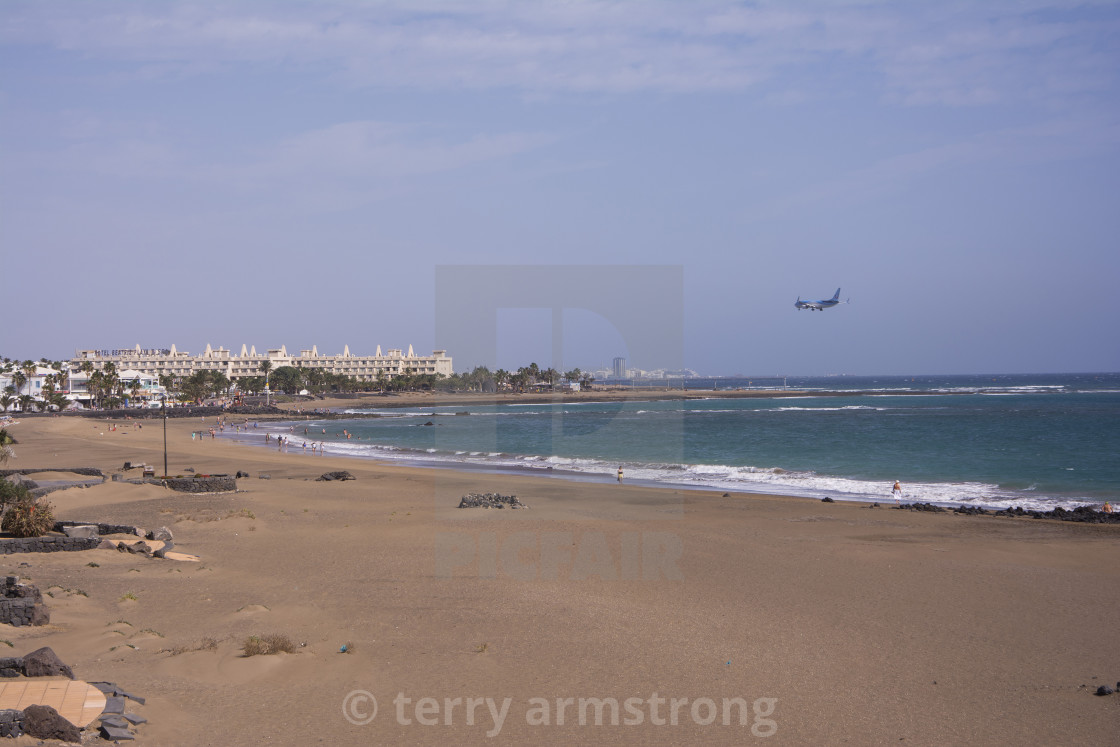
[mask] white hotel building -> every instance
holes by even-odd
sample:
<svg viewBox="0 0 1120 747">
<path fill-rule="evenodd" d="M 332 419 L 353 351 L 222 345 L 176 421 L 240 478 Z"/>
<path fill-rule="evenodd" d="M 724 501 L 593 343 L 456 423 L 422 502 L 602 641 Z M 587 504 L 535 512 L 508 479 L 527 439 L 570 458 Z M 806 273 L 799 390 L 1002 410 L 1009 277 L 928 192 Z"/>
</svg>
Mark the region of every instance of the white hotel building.
<svg viewBox="0 0 1120 747">
<path fill-rule="evenodd" d="M 379 345 L 373 356 L 354 356 L 346 345 L 340 355 L 321 355 L 315 346 L 298 354 L 289 353 L 284 346 L 259 354 L 254 347 L 248 350 L 244 344 L 238 356 L 220 347 L 216 350 L 207 345 L 205 352 L 194 356 L 173 346 L 169 349 L 141 349 L 138 344 L 135 349 L 101 350 L 79 350 L 69 362 L 71 368 L 76 369 L 88 360 L 98 370 L 111 361 L 118 370 L 127 369 L 154 376 L 167 375 L 185 378 L 200 370 L 219 371 L 235 383 L 242 378 L 262 375 L 261 363 L 269 361 L 273 370 L 286 366 L 345 375 L 366 382 L 375 381 L 381 372 L 389 379 L 405 373 L 452 375 L 452 360 L 444 350 L 436 350 L 429 356 L 417 356 L 410 345 L 406 353 L 399 349 L 390 349 L 383 354 Z"/>
</svg>

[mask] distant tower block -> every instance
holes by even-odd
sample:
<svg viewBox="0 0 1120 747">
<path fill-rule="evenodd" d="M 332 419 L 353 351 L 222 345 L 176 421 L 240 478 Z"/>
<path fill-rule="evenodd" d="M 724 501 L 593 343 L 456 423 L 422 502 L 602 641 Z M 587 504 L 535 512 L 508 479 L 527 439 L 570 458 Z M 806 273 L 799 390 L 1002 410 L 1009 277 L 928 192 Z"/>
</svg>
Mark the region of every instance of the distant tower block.
<svg viewBox="0 0 1120 747">
<path fill-rule="evenodd" d="M 614 378 L 619 379 L 626 378 L 626 359 L 623 357 L 615 357 L 612 362 L 612 374 Z"/>
</svg>

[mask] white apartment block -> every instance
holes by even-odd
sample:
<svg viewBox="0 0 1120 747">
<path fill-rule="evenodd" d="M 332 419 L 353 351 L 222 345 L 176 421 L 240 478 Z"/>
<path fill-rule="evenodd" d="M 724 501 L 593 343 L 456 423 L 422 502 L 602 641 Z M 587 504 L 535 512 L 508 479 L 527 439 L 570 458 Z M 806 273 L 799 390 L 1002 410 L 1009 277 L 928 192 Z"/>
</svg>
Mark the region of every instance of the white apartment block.
<svg viewBox="0 0 1120 747">
<path fill-rule="evenodd" d="M 406 373 L 453 375 L 452 360 L 444 350 L 436 350 L 429 356 L 417 356 L 410 344 L 407 353 L 399 349 L 389 349 L 383 354 L 380 345 L 373 356 L 354 356 L 347 346 L 340 355 L 321 355 L 316 347 L 293 354 L 283 346 L 260 353 L 243 345 L 238 356 L 220 347 L 215 351 L 208 343 L 205 352 L 194 356 L 184 351 L 178 351 L 174 344 L 168 349 L 141 349 L 139 345 L 134 349 L 100 350 L 79 350 L 68 364 L 75 370 L 88 360 L 98 370 L 111 361 L 118 370 L 127 369 L 154 376 L 165 375 L 187 377 L 201 370 L 221 371 L 233 382 L 243 378 L 262 375 L 261 363 L 269 361 L 273 370 L 286 366 L 350 376 L 361 381 L 374 382 L 382 372 L 388 379 Z"/>
</svg>

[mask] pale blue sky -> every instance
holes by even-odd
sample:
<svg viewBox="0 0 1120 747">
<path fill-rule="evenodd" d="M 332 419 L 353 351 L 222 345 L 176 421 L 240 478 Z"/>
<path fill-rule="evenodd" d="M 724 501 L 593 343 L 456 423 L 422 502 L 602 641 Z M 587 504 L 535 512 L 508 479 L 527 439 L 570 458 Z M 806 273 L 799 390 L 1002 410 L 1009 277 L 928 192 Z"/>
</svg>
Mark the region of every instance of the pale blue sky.
<svg viewBox="0 0 1120 747">
<path fill-rule="evenodd" d="M 1116 301 L 1120 279 L 1120 6 L 1114 2 L 404 2 L 5 2 L 0 7 L 0 286 L 5 306 L 0 356 L 68 357 L 75 348 L 255 346 L 372 353 L 375 347 L 440 348 L 434 309 L 435 268 L 447 265 L 666 265 L 683 267 L 684 364 L 706 374 L 940 373 L 1120 370 Z M 564 366 L 594 367 L 628 351 L 616 332 L 575 311 L 564 341 Z M 471 350 L 449 350 L 458 364 L 519 365 L 553 350 L 549 325 L 519 327 L 502 313 L 501 361 L 477 360 Z M 796 312 L 794 299 L 830 297 L 838 285 L 853 303 L 822 313 Z M 647 369 L 668 362 L 629 359 Z"/>
</svg>

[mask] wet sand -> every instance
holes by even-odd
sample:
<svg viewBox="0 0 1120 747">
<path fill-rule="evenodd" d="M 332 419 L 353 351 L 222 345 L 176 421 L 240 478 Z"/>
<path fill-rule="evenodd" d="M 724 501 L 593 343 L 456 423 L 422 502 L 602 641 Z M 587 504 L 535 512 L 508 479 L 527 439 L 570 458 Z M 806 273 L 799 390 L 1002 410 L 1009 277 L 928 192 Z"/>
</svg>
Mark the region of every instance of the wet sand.
<svg viewBox="0 0 1120 747">
<path fill-rule="evenodd" d="M 84 679 L 114 681 L 147 699 L 139 744 L 741 744 L 1063 744 L 1112 742 L 1120 714 L 1120 696 L 1093 697 L 1095 687 L 1120 681 L 1120 653 L 1115 645 L 1120 610 L 1120 529 L 1033 520 L 918 513 L 815 500 L 413 468 L 189 438 L 199 420 L 171 420 L 167 428 L 170 472 L 249 473 L 235 494 L 191 496 L 157 486 L 112 483 L 51 493 L 58 518 L 171 527 L 179 550 L 200 556 L 199 564 L 166 561 L 107 551 L 3 556 L 4 569 L 50 591 L 51 626 L 3 630 L 16 656 L 48 644 Z M 20 441 L 10 468 L 98 466 L 110 474 L 128 461 L 162 466 L 162 423 L 150 421 L 141 429 L 81 418 L 28 418 L 11 430 Z M 468 491 L 514 494 L 531 508 L 515 511 L 454 508 Z M 284 633 L 298 644 L 294 654 L 242 657 L 247 636 Z M 619 725 L 611 725 L 610 701 L 597 726 L 593 698 L 617 700 Z M 349 470 L 354 481 L 318 482 L 313 479 L 330 470 Z M 368 725 L 350 723 L 373 712 L 361 690 L 376 697 L 379 711 Z M 509 698 L 500 731 L 485 699 L 500 713 Z M 482 699 L 468 724 L 468 697 Z"/>
</svg>

